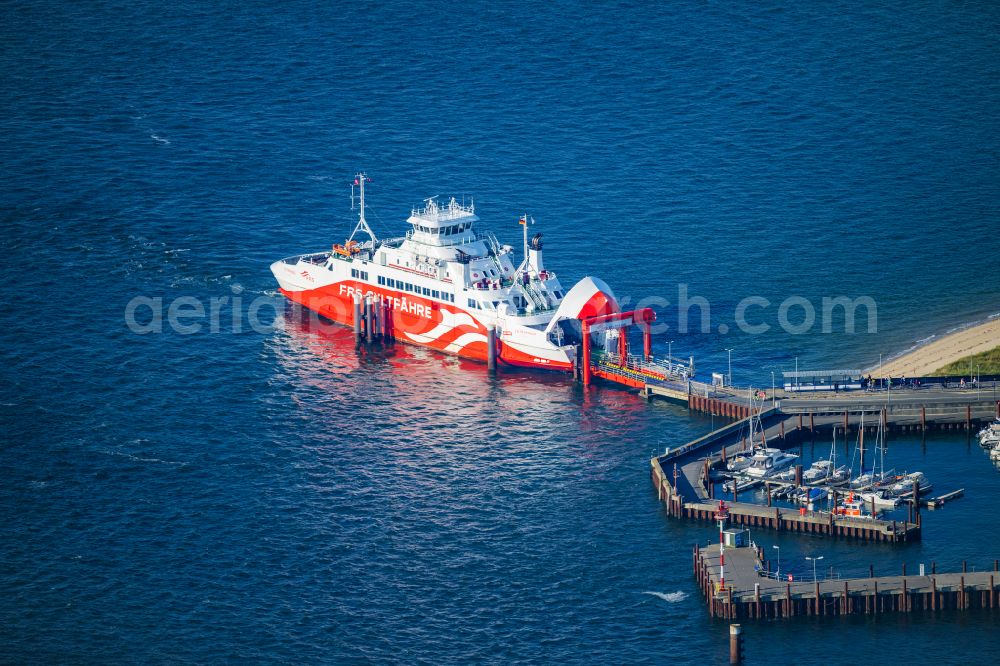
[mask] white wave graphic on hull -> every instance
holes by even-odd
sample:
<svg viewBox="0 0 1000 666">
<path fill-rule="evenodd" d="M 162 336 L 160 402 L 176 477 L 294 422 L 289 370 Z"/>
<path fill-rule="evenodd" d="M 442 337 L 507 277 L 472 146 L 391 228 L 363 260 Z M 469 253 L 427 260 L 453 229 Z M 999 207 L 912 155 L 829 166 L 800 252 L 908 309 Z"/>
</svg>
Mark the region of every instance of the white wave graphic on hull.
<svg viewBox="0 0 1000 666">
<path fill-rule="evenodd" d="M 680 591 L 665 593 L 653 591 L 644 591 L 643 594 L 654 596 L 663 600 L 669 603 L 676 603 L 685 599 L 689 596 L 686 592 Z"/>
<path fill-rule="evenodd" d="M 442 310 L 442 321 L 436 327 L 425 333 L 416 334 L 418 333 L 405 332 L 406 336 L 416 342 L 424 344 L 438 339 L 446 333 L 456 327 L 464 325 L 475 327 L 475 322 L 469 314 L 462 312 L 456 314 L 446 310 Z M 486 337 L 479 334 L 484 340 Z"/>
<path fill-rule="evenodd" d="M 480 333 L 467 333 L 462 335 L 446 347 L 444 351 L 451 353 L 456 353 L 468 345 L 474 342 L 479 342 L 488 343 L 488 338 L 484 335 Z"/>
</svg>

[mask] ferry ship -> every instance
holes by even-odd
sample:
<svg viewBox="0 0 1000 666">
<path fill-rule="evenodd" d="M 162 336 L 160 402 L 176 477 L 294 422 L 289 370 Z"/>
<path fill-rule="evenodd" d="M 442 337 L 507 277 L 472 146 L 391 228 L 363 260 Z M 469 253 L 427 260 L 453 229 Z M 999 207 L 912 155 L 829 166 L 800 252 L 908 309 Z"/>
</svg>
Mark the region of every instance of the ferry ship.
<svg viewBox="0 0 1000 666">
<path fill-rule="evenodd" d="M 333 245 L 331 250 L 293 256 L 275 262 L 270 266 L 284 296 L 330 320 L 349 326 L 354 324 L 356 301 L 369 298 L 384 303 L 395 339 L 471 359 L 487 361 L 491 328 L 497 340 L 496 359 L 512 366 L 572 371 L 576 368 L 581 341 L 579 320 L 620 311 L 612 290 L 597 277 L 585 277 L 566 292 L 555 272 L 545 267 L 541 232 L 528 239 L 529 215 L 520 217 L 524 244 L 523 260 L 516 265 L 513 247 L 501 244 L 491 232 L 479 229 L 474 203 L 460 203 L 453 197 L 441 204 L 435 196 L 411 211 L 405 236 L 379 240 L 367 222 L 365 212 L 365 184 L 371 180 L 359 172 L 352 187 L 352 206 L 358 189 L 359 219 L 346 243 Z M 607 330 L 595 334 L 597 344 L 613 343 L 619 331 Z"/>
</svg>

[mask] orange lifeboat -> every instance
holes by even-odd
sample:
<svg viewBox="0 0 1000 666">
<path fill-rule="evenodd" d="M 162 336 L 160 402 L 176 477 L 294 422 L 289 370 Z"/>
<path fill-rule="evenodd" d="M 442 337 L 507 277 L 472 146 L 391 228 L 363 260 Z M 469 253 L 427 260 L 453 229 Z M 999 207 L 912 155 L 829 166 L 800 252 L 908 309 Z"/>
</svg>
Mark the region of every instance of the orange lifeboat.
<svg viewBox="0 0 1000 666">
<path fill-rule="evenodd" d="M 356 241 L 349 241 L 343 245 L 337 244 L 333 245 L 332 249 L 334 253 L 349 258 L 358 253 L 360 250 Z"/>
</svg>

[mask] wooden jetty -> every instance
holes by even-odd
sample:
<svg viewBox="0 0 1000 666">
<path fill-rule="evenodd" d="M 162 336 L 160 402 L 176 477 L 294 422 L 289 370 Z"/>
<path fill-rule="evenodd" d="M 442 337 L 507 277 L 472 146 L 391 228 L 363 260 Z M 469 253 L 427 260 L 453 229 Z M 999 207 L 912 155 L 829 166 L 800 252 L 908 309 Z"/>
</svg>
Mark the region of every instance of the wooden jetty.
<svg viewBox="0 0 1000 666">
<path fill-rule="evenodd" d="M 694 546 L 692 558 L 694 573 L 712 617 L 731 619 L 761 619 L 835 615 L 928 612 L 949 609 L 966 610 L 980 608 L 997 608 L 1000 603 L 998 562 L 994 560 L 992 571 L 937 573 L 935 566 L 929 575 L 907 575 L 904 564 L 902 575 L 859 578 L 810 581 L 778 580 L 768 572 L 762 553 L 753 546 L 724 549 L 724 585 L 721 576 L 721 556 L 718 543 L 702 547 Z"/>
</svg>

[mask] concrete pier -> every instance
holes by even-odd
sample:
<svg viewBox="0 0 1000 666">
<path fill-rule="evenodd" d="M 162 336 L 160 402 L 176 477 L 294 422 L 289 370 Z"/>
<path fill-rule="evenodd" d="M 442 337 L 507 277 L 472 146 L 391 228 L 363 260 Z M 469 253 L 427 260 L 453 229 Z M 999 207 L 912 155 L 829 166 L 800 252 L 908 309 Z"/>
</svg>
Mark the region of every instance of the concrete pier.
<svg viewBox="0 0 1000 666">
<path fill-rule="evenodd" d="M 693 548 L 694 574 L 712 617 L 740 620 L 832 615 L 931 612 L 943 610 L 995 609 L 1000 603 L 1000 577 L 995 560 L 993 569 L 979 572 L 932 573 L 924 576 L 905 575 L 843 579 L 804 580 L 778 580 L 768 574 L 761 553 L 751 547 L 725 548 L 725 588 L 721 585 L 719 544 L 707 544 Z"/>
</svg>

